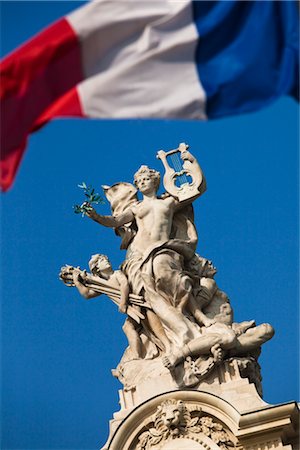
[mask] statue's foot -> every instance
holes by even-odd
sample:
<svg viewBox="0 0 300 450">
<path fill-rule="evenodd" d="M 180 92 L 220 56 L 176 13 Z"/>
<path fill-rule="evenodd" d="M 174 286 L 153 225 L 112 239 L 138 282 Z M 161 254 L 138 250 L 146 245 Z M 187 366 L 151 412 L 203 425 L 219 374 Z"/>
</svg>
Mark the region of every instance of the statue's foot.
<svg viewBox="0 0 300 450">
<path fill-rule="evenodd" d="M 174 358 L 171 357 L 173 356 L 167 355 L 169 356 L 165 356 L 162 358 L 162 362 L 165 367 L 170 370 L 172 370 L 175 366 L 175 362 Z"/>
<path fill-rule="evenodd" d="M 217 322 L 213 319 L 206 318 L 204 319 L 203 320 L 203 324 L 205 327 L 209 327 Z"/>
<path fill-rule="evenodd" d="M 185 357 L 183 352 L 182 351 L 178 349 L 177 351 L 173 351 L 162 358 L 163 365 L 170 370 L 171 370 L 177 366 L 184 358 Z"/>
<path fill-rule="evenodd" d="M 224 352 L 220 346 L 219 344 L 215 344 L 211 349 L 211 352 L 213 356 L 214 361 L 217 362 L 221 362 L 223 360 Z"/>
</svg>

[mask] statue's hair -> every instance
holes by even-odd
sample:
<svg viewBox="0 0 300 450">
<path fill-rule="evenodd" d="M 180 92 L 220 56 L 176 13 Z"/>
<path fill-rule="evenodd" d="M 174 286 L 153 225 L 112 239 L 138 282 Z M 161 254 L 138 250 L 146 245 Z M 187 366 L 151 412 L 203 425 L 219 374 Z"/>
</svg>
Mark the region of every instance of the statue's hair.
<svg viewBox="0 0 300 450">
<path fill-rule="evenodd" d="M 199 275 L 204 277 L 207 276 L 208 272 L 213 271 L 216 273 L 217 271 L 217 269 L 216 269 L 211 261 L 195 253 L 194 257 L 192 258 L 192 262 L 194 262 L 198 263 L 199 267 Z"/>
<path fill-rule="evenodd" d="M 217 269 L 214 266 L 211 260 L 208 260 L 204 258 L 201 259 L 205 260 L 203 262 L 203 276 L 207 276 L 208 272 L 212 271 L 216 273 L 217 273 Z"/>
<path fill-rule="evenodd" d="M 140 176 L 144 174 L 148 174 L 150 178 L 154 180 L 155 182 L 156 189 L 158 189 L 160 182 L 160 173 L 157 171 L 153 169 L 151 169 L 146 165 L 142 165 L 139 169 L 134 175 L 134 183 L 137 187 L 137 181 L 139 177 Z"/>
<path fill-rule="evenodd" d="M 185 406 L 183 402 L 184 401 L 172 399 L 168 399 L 164 401 L 161 406 L 162 406 L 162 411 L 164 408 L 173 407 L 171 406 L 177 407 L 175 408 L 179 410 L 178 411 L 182 413 L 185 409 Z"/>
<path fill-rule="evenodd" d="M 106 259 L 109 263 L 109 260 L 107 256 L 103 254 L 95 254 L 93 255 L 92 255 L 90 260 L 89 263 L 89 267 L 91 271 L 92 273 L 99 259 Z"/>
<path fill-rule="evenodd" d="M 169 425 L 165 425 L 163 421 L 163 416 L 165 412 L 169 409 L 174 410 L 172 411 L 178 410 L 181 417 L 180 420 L 180 424 L 178 424 L 178 427 L 189 422 L 191 418 L 190 414 L 183 401 L 182 400 L 168 399 L 160 404 L 157 409 L 154 420 L 155 428 L 159 430 L 167 436 L 169 435 L 170 427 Z"/>
</svg>

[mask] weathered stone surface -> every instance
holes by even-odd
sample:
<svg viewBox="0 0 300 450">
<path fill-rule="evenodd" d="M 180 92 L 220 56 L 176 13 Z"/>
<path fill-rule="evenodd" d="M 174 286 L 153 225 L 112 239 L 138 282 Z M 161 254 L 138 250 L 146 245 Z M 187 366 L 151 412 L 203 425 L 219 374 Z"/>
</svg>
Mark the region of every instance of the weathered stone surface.
<svg viewBox="0 0 300 450">
<path fill-rule="evenodd" d="M 166 192 L 161 195 L 157 194 L 160 182 L 160 173 L 143 164 L 134 176 L 134 183 L 120 182 L 103 188 L 112 210 L 112 216 L 101 216 L 86 202 L 78 208 L 99 225 L 113 228 L 121 240 L 121 249 L 126 250 L 126 256 L 118 271 L 113 269 L 106 255 L 96 254 L 89 261 L 90 272 L 71 265 L 61 268 L 60 278 L 66 285 L 75 286 L 86 300 L 104 294 L 108 295 L 126 317 L 123 329 L 129 344 L 118 365 L 112 372 L 124 386 L 119 395 L 121 408 L 110 423 L 110 435 L 105 448 L 111 450 L 211 450 L 235 448 L 248 450 L 291 449 L 284 444 L 293 440 L 296 409 L 294 404 L 271 406 L 262 401 L 261 375 L 258 361 L 261 345 L 273 337 L 274 331 L 270 324 L 256 325 L 254 320 L 237 323 L 233 321 L 233 310 L 227 294 L 220 289 L 215 280 L 216 270 L 211 261 L 196 253 L 198 239 L 192 203 L 206 191 L 206 182 L 200 166 L 185 144 L 180 144 L 178 148 L 169 152 L 159 151 L 158 155 L 165 168 L 163 182 Z M 173 160 L 175 169 L 169 166 L 169 158 Z"/>
<path fill-rule="evenodd" d="M 286 450 L 297 449 L 296 442 L 298 427 L 298 409 L 297 404 L 293 402 L 282 405 L 268 405 L 264 402 L 249 409 L 242 411 L 228 401 L 209 392 L 197 391 L 185 391 L 179 390 L 156 396 L 137 407 L 124 419 L 109 440 L 103 450 L 177 450 L 202 448 L 216 450 L 220 449 L 259 450 L 277 449 Z"/>
<path fill-rule="evenodd" d="M 151 385 L 151 380 L 163 379 L 163 388 L 189 388 L 198 386 L 223 362 L 236 357 L 243 377 L 249 377 L 261 393 L 259 366 L 257 362 L 260 346 L 273 336 L 273 328 L 267 324 L 256 326 L 253 320 L 234 324 L 232 308 L 227 295 L 220 290 L 214 278 L 216 270 L 211 262 L 195 252 L 198 239 L 193 213 L 192 203 L 205 192 L 206 184 L 201 168 L 185 144 L 180 144 L 178 148 L 169 152 L 159 151 L 157 156 L 162 160 L 165 170 L 164 180 L 165 194 L 157 195 L 160 179 L 159 172 L 142 165 L 134 176 L 135 186 L 123 182 L 104 187 L 105 194 L 111 205 L 113 216 L 99 215 L 90 205 L 84 210 L 86 215 L 99 224 L 113 228 L 122 239 L 122 248 L 127 250 L 126 257 L 119 270 L 114 271 L 106 255 L 94 254 L 89 263 L 90 273 L 72 266 L 62 267 L 60 278 L 68 285 L 75 286 L 85 298 L 89 299 L 105 293 L 119 306 L 119 310 L 127 315 L 123 328 L 129 344 L 118 366 L 112 373 L 123 383 L 125 392 L 137 390 L 141 393 L 140 398 L 145 398 L 143 384 Z M 179 156 L 181 169 L 175 161 L 176 171 L 169 166 L 168 159 Z M 140 396 L 132 395 L 134 405 L 138 404 Z M 141 202 L 137 197 L 137 190 L 142 194 Z"/>
</svg>

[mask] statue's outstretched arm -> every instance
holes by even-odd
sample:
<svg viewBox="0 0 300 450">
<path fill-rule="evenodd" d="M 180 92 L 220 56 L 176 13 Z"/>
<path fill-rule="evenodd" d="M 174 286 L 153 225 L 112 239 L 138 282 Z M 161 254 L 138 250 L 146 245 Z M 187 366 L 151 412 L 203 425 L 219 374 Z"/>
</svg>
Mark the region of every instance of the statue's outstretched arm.
<svg viewBox="0 0 300 450">
<path fill-rule="evenodd" d="M 93 291 L 95 290 L 88 288 L 84 283 L 83 285 L 84 280 L 83 276 L 84 272 L 75 269 L 73 273 L 73 281 L 79 292 L 84 298 L 89 299 L 94 298 L 102 294 L 98 293 L 100 292 Z"/>
<path fill-rule="evenodd" d="M 121 214 L 116 217 L 113 216 L 109 216 L 99 215 L 93 208 L 85 213 L 87 216 L 96 222 L 104 226 L 112 228 L 117 228 L 127 223 L 129 223 L 133 221 L 134 217 L 133 213 L 131 209 L 126 210 L 125 212 Z"/>
</svg>

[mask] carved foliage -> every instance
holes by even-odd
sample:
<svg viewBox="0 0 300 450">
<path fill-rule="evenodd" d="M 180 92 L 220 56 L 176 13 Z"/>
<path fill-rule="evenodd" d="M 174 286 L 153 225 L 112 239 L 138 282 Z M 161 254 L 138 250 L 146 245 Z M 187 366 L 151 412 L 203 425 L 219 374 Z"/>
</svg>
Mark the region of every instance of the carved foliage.
<svg viewBox="0 0 300 450">
<path fill-rule="evenodd" d="M 227 449 L 228 446 L 234 446 L 228 434 L 220 423 L 214 421 L 210 416 L 204 416 L 199 419 L 198 425 L 202 430 L 198 432 L 201 432 L 208 437 L 212 439 L 213 442 L 217 444 L 220 448 Z"/>
<path fill-rule="evenodd" d="M 226 431 L 221 423 L 217 422 L 211 417 L 203 414 L 200 407 L 188 405 L 180 400 L 175 400 L 171 399 L 163 402 L 158 407 L 152 421 L 153 426 L 139 436 L 139 440 L 137 446 L 137 450 L 149 450 L 153 447 L 158 448 L 157 445 L 162 444 L 168 441 L 179 438 L 190 438 L 195 441 L 202 442 L 201 435 L 211 439 L 216 444 L 221 448 L 225 450 L 229 447 L 234 446 L 227 431 Z"/>
</svg>

